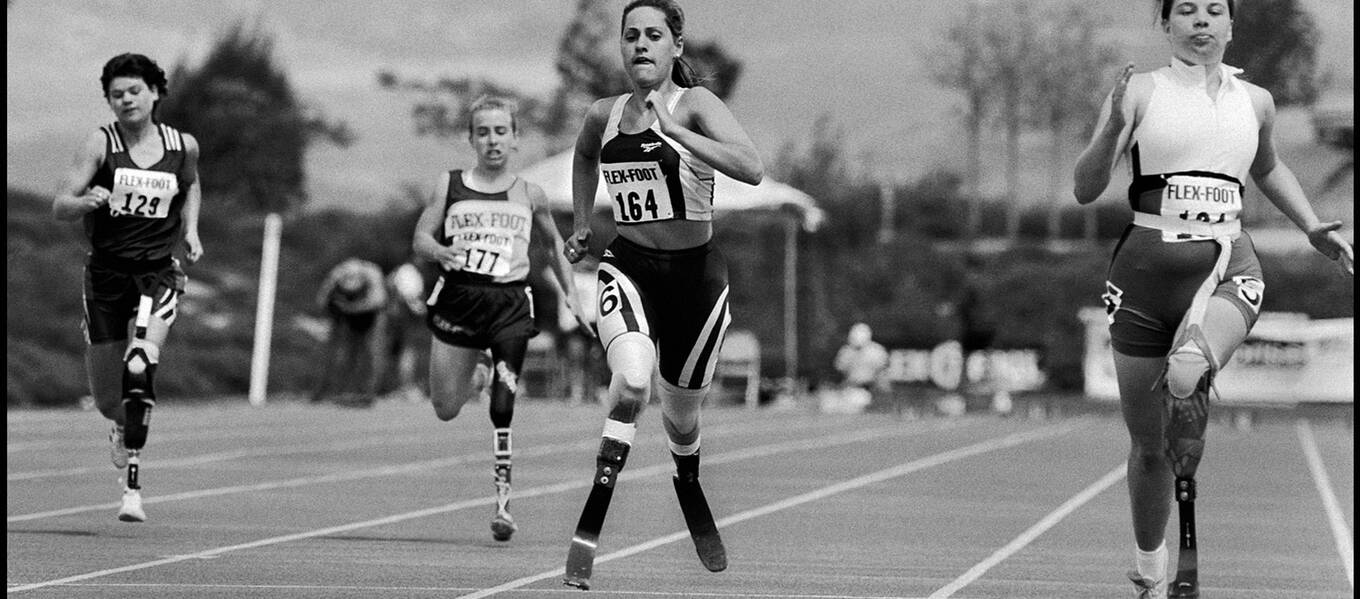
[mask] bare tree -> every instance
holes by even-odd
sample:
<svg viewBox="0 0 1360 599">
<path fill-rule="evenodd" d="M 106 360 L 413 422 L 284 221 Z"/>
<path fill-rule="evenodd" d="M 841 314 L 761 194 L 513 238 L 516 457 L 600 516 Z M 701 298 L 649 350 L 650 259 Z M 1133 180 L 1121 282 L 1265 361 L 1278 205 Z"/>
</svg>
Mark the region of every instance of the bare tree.
<svg viewBox="0 0 1360 599">
<path fill-rule="evenodd" d="M 1013 240 L 1018 238 L 1022 208 L 1018 194 L 1021 132 L 1033 110 L 1026 107 L 1031 101 L 1036 72 L 1035 55 L 1040 44 L 1037 24 L 1028 3 L 1016 2 L 998 6 L 988 6 L 990 14 L 983 17 L 985 29 L 982 34 L 985 60 L 990 64 L 995 86 L 1000 93 L 1000 104 L 997 116 L 1005 126 L 1006 152 L 1005 182 L 1006 222 L 1005 229 L 1006 237 Z"/>
<path fill-rule="evenodd" d="M 992 81 L 984 57 L 980 30 L 977 26 L 979 9 L 976 0 L 969 0 L 965 19 L 954 23 L 949 27 L 943 40 L 932 54 L 932 77 L 937 83 L 960 92 L 965 97 L 964 123 L 967 134 L 965 189 L 968 197 L 966 208 L 964 235 L 969 239 L 976 237 L 981 226 L 981 153 L 983 125 L 993 98 Z"/>
<path fill-rule="evenodd" d="M 1068 148 L 1080 145 L 1084 130 L 1096 118 L 1104 91 L 1102 87 L 1108 70 L 1120 59 L 1118 51 L 1108 42 L 1100 41 L 1097 36 L 1098 24 L 1087 7 L 1078 4 L 1064 8 L 1051 8 L 1040 15 L 1044 24 L 1039 31 L 1040 41 L 1033 56 L 1035 77 L 1031 102 L 1035 124 L 1046 129 L 1049 135 L 1048 162 L 1048 201 L 1047 238 L 1054 239 L 1060 235 L 1062 207 L 1068 203 L 1058 201 L 1067 185 L 1067 175 L 1071 172 Z M 1094 236 L 1093 226 L 1087 233 Z M 1093 217 L 1096 211 L 1085 211 Z"/>
</svg>

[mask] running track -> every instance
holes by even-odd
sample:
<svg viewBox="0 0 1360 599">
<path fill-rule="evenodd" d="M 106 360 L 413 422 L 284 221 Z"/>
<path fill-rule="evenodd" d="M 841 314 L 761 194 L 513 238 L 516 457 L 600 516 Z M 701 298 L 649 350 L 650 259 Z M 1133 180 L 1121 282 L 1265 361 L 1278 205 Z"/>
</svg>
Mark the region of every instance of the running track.
<svg viewBox="0 0 1360 599">
<path fill-rule="evenodd" d="M 1064 598 L 1127 597 L 1131 546 L 1124 479 L 1125 436 L 1116 415 L 1103 413 L 1054 419 L 973 415 L 955 419 L 903 420 L 889 414 L 835 415 L 726 408 L 705 411 L 703 481 L 728 547 L 730 566 L 724 573 L 708 573 L 697 561 L 668 479 L 672 469 L 655 405 L 644 414 L 636 445 L 613 498 L 589 594 L 560 585 L 564 557 L 592 474 L 604 409 L 540 401 L 521 401 L 515 416 L 515 494 L 511 506 L 521 529 L 509 544 L 491 541 L 488 525 L 492 513 L 491 428 L 483 406 L 471 405 L 453 423 L 439 423 L 427 405 L 387 402 L 367 411 L 281 402 L 254 409 L 242 402 L 158 406 L 142 475 L 148 523 L 129 524 L 116 521 L 117 473 L 108 462 L 105 424 L 95 412 L 10 410 L 7 419 L 7 594 L 38 597 L 331 598 L 405 597 L 868 598 Z M 1198 520 L 1203 597 L 1349 598 L 1353 595 L 1353 431 L 1348 420 L 1276 418 L 1244 431 L 1213 423 L 1199 482 Z"/>
</svg>

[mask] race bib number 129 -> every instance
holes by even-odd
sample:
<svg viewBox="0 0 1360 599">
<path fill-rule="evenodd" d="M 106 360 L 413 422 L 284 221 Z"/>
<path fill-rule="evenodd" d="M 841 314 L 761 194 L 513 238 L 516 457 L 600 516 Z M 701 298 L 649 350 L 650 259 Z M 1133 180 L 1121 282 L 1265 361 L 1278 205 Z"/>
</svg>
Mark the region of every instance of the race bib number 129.
<svg viewBox="0 0 1360 599">
<path fill-rule="evenodd" d="M 178 194 L 178 178 L 174 173 L 128 168 L 117 168 L 114 173 L 114 185 L 109 202 L 109 208 L 112 215 L 159 219 L 168 217 L 173 198 Z"/>
</svg>

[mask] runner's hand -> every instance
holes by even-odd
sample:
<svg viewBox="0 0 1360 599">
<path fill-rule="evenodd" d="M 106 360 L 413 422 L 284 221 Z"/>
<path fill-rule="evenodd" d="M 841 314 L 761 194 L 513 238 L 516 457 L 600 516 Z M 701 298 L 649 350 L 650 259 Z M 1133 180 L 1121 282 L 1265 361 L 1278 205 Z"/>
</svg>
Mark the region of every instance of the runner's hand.
<svg viewBox="0 0 1360 599">
<path fill-rule="evenodd" d="M 443 246 L 439 249 L 434 257 L 443 269 L 449 271 L 458 271 L 462 269 L 466 262 L 466 253 L 461 249 L 451 245 L 449 246 Z"/>
<path fill-rule="evenodd" d="M 592 338 L 596 337 L 594 330 L 584 312 L 582 304 L 578 301 L 574 293 L 566 293 L 564 299 L 567 306 L 575 318 L 582 332 Z"/>
<path fill-rule="evenodd" d="M 1134 63 L 1128 63 L 1123 69 L 1117 79 L 1111 94 L 1111 109 L 1108 124 L 1108 128 L 1117 132 L 1122 131 L 1126 123 L 1123 111 L 1123 100 L 1134 69 Z"/>
<path fill-rule="evenodd" d="M 576 231 L 565 240 L 564 255 L 570 263 L 574 264 L 580 261 L 588 253 L 591 231 L 588 227 Z"/>
<path fill-rule="evenodd" d="M 87 211 L 92 211 L 100 207 L 108 204 L 111 197 L 111 191 L 101 186 L 93 186 L 86 191 L 80 198 Z"/>
<path fill-rule="evenodd" d="M 1354 257 L 1352 248 L 1338 232 L 1343 225 L 1341 221 L 1318 224 L 1307 231 L 1308 238 L 1313 247 L 1330 259 L 1338 261 L 1344 270 L 1349 274 L 1353 275 L 1354 271 L 1353 262 Z"/>
<path fill-rule="evenodd" d="M 203 247 L 199 235 L 195 232 L 185 233 L 184 239 L 185 249 L 185 256 L 189 264 L 194 264 L 200 259 L 203 253 Z"/>
<path fill-rule="evenodd" d="M 645 102 L 647 107 L 655 113 L 661 132 L 668 134 L 674 130 L 676 125 L 674 119 L 667 106 L 664 97 L 657 90 L 653 90 L 648 93 Z"/>
</svg>

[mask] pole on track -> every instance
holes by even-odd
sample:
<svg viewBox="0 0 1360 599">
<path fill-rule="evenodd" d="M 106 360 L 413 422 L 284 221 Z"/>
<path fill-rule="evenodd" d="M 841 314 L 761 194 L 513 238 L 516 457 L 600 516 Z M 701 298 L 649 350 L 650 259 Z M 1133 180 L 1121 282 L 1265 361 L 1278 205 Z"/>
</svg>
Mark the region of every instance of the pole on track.
<svg viewBox="0 0 1360 599">
<path fill-rule="evenodd" d="M 281 238 L 282 218 L 277 212 L 271 212 L 265 216 L 258 298 L 252 355 L 249 391 L 248 395 L 250 404 L 254 406 L 259 406 L 265 404 L 274 308 L 277 285 L 277 277 Z"/>
</svg>

